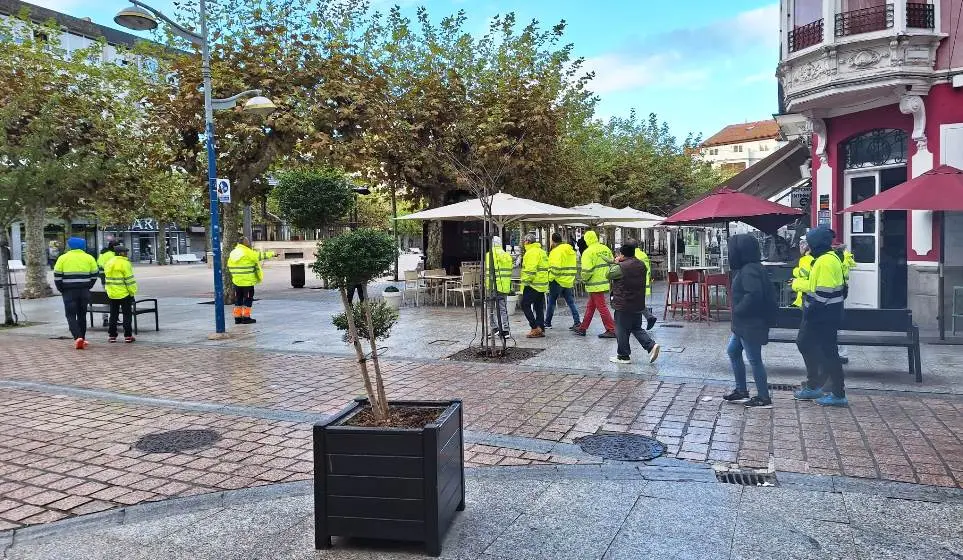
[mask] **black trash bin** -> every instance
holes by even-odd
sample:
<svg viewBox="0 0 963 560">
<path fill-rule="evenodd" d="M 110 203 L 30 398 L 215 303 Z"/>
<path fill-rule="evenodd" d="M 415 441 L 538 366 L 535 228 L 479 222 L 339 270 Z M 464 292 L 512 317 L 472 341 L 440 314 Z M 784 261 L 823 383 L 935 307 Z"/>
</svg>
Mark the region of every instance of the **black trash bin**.
<svg viewBox="0 0 963 560">
<path fill-rule="evenodd" d="M 292 263 L 290 266 L 291 284 L 293 288 L 303 288 L 305 285 L 305 263 Z"/>
</svg>

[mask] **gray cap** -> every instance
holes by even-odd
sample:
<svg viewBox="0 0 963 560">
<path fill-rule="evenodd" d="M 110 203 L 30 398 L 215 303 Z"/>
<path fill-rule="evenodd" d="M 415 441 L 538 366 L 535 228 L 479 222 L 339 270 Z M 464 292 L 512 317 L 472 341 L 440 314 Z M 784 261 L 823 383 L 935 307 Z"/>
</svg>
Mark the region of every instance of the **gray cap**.
<svg viewBox="0 0 963 560">
<path fill-rule="evenodd" d="M 129 250 L 128 247 L 123 244 L 117 244 L 116 246 L 115 244 L 113 251 L 117 254 L 128 254 Z"/>
<path fill-rule="evenodd" d="M 524 243 L 535 243 L 537 240 L 535 234 L 529 233 L 524 238 Z"/>
</svg>

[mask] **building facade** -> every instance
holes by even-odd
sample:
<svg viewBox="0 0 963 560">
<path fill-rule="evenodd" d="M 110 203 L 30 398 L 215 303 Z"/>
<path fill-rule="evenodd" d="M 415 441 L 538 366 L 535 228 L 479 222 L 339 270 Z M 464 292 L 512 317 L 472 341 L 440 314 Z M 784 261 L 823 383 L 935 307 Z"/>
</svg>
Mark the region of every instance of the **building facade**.
<svg viewBox="0 0 963 560">
<path fill-rule="evenodd" d="M 700 145 L 700 156 L 715 168 L 734 173 L 738 173 L 769 156 L 784 144 L 780 139 L 779 128 L 775 120 L 767 120 L 729 125 L 710 137 Z"/>
<path fill-rule="evenodd" d="M 934 329 L 941 310 L 949 318 L 953 298 L 937 301 L 937 264 L 940 258 L 939 221 L 931 211 L 846 213 L 841 210 L 942 164 L 963 168 L 963 46 L 959 47 L 961 0 L 781 0 L 780 61 L 777 71 L 780 88 L 780 115 L 776 116 L 785 138 L 802 138 L 811 145 L 813 222 L 830 226 L 853 253 L 858 266 L 851 272 L 848 306 L 874 308 L 910 308 L 922 329 Z M 963 215 L 947 214 L 946 263 L 963 265 Z M 963 285 L 963 268 L 948 267 L 946 286 Z"/>
</svg>

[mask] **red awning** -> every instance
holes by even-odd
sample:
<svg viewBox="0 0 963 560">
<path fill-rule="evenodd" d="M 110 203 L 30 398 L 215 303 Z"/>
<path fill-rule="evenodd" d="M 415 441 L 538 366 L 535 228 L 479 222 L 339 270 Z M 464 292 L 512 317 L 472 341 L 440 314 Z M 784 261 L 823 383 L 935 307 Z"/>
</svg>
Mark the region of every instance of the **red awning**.
<svg viewBox="0 0 963 560">
<path fill-rule="evenodd" d="M 919 210 L 942 211 L 963 211 L 963 171 L 947 165 L 940 166 L 917 177 L 844 209 L 842 212 L 863 212 L 881 210 Z"/>
<path fill-rule="evenodd" d="M 726 189 L 722 189 L 697 201 L 663 221 L 662 225 L 697 225 L 723 222 L 740 221 L 765 232 L 774 232 L 779 228 L 792 222 L 799 216 L 804 214 L 801 210 L 789 207 L 747 194 Z"/>
</svg>

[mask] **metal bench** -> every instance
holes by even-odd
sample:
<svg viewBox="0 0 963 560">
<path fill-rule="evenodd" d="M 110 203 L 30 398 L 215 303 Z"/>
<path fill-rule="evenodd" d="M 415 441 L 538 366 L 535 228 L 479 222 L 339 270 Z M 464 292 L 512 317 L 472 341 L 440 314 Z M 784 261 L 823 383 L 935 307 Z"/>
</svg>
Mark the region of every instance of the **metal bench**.
<svg viewBox="0 0 963 560">
<path fill-rule="evenodd" d="M 916 382 L 922 383 L 922 376 L 918 325 L 914 325 L 911 309 L 867 309 L 849 308 L 844 311 L 842 324 L 838 338 L 838 345 L 882 347 L 907 347 L 909 369 L 909 373 L 915 376 Z M 769 342 L 795 343 L 802 316 L 802 309 L 794 307 L 780 307 L 769 338 Z"/>
<path fill-rule="evenodd" d="M 132 324 L 134 333 L 138 335 L 138 325 L 137 316 L 141 314 L 153 314 L 155 318 L 155 331 L 159 331 L 158 300 L 153 298 L 144 298 L 146 299 L 135 300 L 132 306 Z M 94 318 L 94 313 L 109 313 L 110 309 L 109 305 L 110 301 L 106 292 L 90 291 L 90 302 L 88 306 L 88 310 L 91 328 L 95 327 Z M 152 306 L 145 306 L 145 304 L 152 304 Z"/>
<path fill-rule="evenodd" d="M 173 263 L 202 263 L 201 259 L 194 253 L 188 253 L 184 254 L 180 254 L 172 255 L 171 259 Z"/>
</svg>

